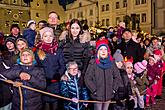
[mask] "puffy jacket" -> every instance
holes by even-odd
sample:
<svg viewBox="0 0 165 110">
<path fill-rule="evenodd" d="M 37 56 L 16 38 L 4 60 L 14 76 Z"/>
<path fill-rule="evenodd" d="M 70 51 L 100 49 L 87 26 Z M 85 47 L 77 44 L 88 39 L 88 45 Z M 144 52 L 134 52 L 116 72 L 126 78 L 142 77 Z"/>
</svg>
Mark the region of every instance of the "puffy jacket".
<svg viewBox="0 0 165 110">
<path fill-rule="evenodd" d="M 35 65 L 31 66 L 20 65 L 16 65 L 10 69 L 3 72 L 2 74 L 8 78 L 9 79 L 16 81 L 21 82 L 25 85 L 30 87 L 43 90 L 46 86 L 46 82 L 45 75 L 43 69 L 33 66 Z M 26 89 L 22 88 L 23 100 L 23 109 L 26 110 L 41 110 L 42 106 L 41 95 L 41 93 L 40 93 Z M 13 110 L 19 110 L 20 108 L 20 99 L 19 92 L 18 88 L 14 88 L 13 91 L 12 109 Z M 19 75 L 21 72 L 25 72 L 29 74 L 30 74 L 31 77 L 30 80 L 26 81 L 21 80 L 19 76 Z"/>
<path fill-rule="evenodd" d="M 118 90 L 118 88 L 120 85 L 121 79 L 119 71 L 115 63 L 113 62 L 112 61 L 112 66 L 110 68 L 106 69 L 101 69 L 98 65 L 97 67 L 96 63 L 94 59 L 92 59 L 89 64 L 87 70 L 85 74 L 85 82 L 87 87 L 90 91 L 91 93 L 91 97 L 95 100 L 103 101 L 107 101 L 111 100 L 114 96 L 114 92 Z"/>
<path fill-rule="evenodd" d="M 82 100 L 88 100 L 89 96 L 88 98 L 87 88 L 83 86 L 80 86 L 79 83 L 80 77 L 80 73 L 79 73 L 75 76 L 73 76 L 66 72 L 66 74 L 62 77 L 67 77 L 67 81 L 63 80 L 61 82 L 61 87 L 60 89 L 62 96 L 69 98 L 76 98 Z M 65 100 L 64 105 L 65 110 L 84 110 L 84 106 L 83 103 L 77 103 L 77 104 L 73 102 L 67 101 L 66 102 Z"/>
</svg>

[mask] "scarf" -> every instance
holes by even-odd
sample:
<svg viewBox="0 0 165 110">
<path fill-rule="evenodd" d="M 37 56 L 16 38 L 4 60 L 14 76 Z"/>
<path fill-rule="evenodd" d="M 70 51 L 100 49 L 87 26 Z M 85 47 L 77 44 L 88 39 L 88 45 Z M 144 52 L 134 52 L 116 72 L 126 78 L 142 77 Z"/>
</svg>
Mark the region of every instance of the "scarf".
<svg viewBox="0 0 165 110">
<path fill-rule="evenodd" d="M 55 54 L 56 53 L 58 46 L 58 44 L 55 39 L 52 43 L 46 43 L 42 41 L 37 44 L 36 47 L 44 51 L 45 52 L 52 54 Z"/>
<path fill-rule="evenodd" d="M 102 69 L 107 69 L 111 67 L 112 65 L 112 60 L 109 54 L 108 57 L 109 58 L 101 59 L 103 58 L 98 59 L 97 56 L 95 60 L 98 67 Z"/>
</svg>

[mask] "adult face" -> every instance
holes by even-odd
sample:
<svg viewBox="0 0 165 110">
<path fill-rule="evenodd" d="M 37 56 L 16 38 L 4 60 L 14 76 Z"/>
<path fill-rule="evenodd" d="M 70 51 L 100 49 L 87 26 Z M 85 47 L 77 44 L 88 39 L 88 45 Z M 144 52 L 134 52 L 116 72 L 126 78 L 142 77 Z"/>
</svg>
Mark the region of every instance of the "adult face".
<svg viewBox="0 0 165 110">
<path fill-rule="evenodd" d="M 51 25 L 57 25 L 59 20 L 58 19 L 58 15 L 55 13 L 51 13 L 50 15 L 49 13 L 48 19 L 48 23 Z"/>
<path fill-rule="evenodd" d="M 103 59 L 108 57 L 108 50 L 106 46 L 101 46 L 98 51 L 99 57 L 103 58 Z"/>
<path fill-rule="evenodd" d="M 70 65 L 69 68 L 69 73 L 73 76 L 77 75 L 78 73 L 78 67 L 75 63 L 74 65 Z"/>
<path fill-rule="evenodd" d="M 71 26 L 71 33 L 73 37 L 77 37 L 80 32 L 80 30 L 81 30 L 79 25 L 77 23 L 73 23 Z"/>
<path fill-rule="evenodd" d="M 7 49 L 10 50 L 14 50 L 15 49 L 14 44 L 13 42 L 8 41 L 6 44 Z"/>
<path fill-rule="evenodd" d="M 23 64 L 27 64 L 32 65 L 33 60 L 33 56 L 27 51 L 25 51 L 21 54 L 20 59 Z"/>
<path fill-rule="evenodd" d="M 17 49 L 21 52 L 23 50 L 28 47 L 26 43 L 27 42 L 25 42 L 21 40 L 20 39 L 17 43 Z"/>
<path fill-rule="evenodd" d="M 13 27 L 11 31 L 12 35 L 14 36 L 18 36 L 18 35 L 20 31 L 17 27 Z"/>
<path fill-rule="evenodd" d="M 125 31 L 123 34 L 123 39 L 124 37 L 125 41 L 129 41 L 132 37 L 132 33 L 128 31 Z"/>
<path fill-rule="evenodd" d="M 117 67 L 120 68 L 122 68 L 123 64 L 121 61 L 117 61 L 119 62 L 115 62 Z"/>
<path fill-rule="evenodd" d="M 53 41 L 53 36 L 51 32 L 46 32 L 44 33 L 42 38 L 43 42 L 48 43 L 52 43 Z"/>
<path fill-rule="evenodd" d="M 113 42 L 117 42 L 118 39 L 117 36 L 114 36 L 112 39 Z"/>
</svg>

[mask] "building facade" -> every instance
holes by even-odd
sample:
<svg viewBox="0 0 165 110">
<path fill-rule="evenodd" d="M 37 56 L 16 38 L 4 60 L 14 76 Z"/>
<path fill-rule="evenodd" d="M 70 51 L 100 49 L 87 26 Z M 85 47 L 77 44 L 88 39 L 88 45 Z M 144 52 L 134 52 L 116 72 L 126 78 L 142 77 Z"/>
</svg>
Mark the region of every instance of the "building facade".
<svg viewBox="0 0 165 110">
<path fill-rule="evenodd" d="M 27 19 L 28 21 L 30 18 L 30 9 L 28 5 L 23 2 L 23 0 L 0 0 L 0 14 L 1 12 L 0 21 L 0 31 L 4 32 L 6 34 L 10 34 L 10 26 L 13 24 L 18 24 L 21 30 L 25 28 L 26 26 Z"/>
<path fill-rule="evenodd" d="M 155 34 L 160 34 L 158 35 L 162 34 L 165 34 L 165 1 L 163 0 L 152 0 L 152 33 Z"/>
<path fill-rule="evenodd" d="M 96 23 L 100 24 L 99 25 L 99 27 L 106 28 L 110 27 L 111 26 L 115 26 L 121 21 L 126 21 L 129 28 L 133 29 L 134 30 L 138 28 L 138 25 L 143 31 L 151 33 L 151 0 L 82 0 L 78 0 L 71 4 L 67 7 L 66 16 L 67 14 L 67 20 L 69 19 L 76 18 L 83 19 L 87 19 L 88 23 L 89 26 L 93 26 L 97 25 Z M 90 15 L 90 11 L 92 14 L 92 12 L 91 10 L 93 9 L 93 13 L 91 17 Z M 81 17 L 77 16 L 80 15 L 77 13 L 81 13 L 80 14 Z M 92 23 L 93 21 L 93 25 Z"/>
<path fill-rule="evenodd" d="M 65 20 L 65 12 L 63 8 L 61 8 L 63 7 L 59 5 L 58 0 L 33 0 L 33 2 L 31 2 L 31 6 L 30 10 L 31 14 L 31 19 L 33 19 L 37 22 L 39 22 L 41 20 L 47 20 L 48 18 L 48 16 L 49 12 L 54 11 L 59 14 L 60 18 L 60 22 L 64 22 Z"/>
</svg>

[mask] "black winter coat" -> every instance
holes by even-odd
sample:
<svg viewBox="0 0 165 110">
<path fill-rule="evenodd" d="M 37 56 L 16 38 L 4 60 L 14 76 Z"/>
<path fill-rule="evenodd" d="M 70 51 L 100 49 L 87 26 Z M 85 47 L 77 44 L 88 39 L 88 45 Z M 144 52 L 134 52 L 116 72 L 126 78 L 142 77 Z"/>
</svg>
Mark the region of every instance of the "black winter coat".
<svg viewBox="0 0 165 110">
<path fill-rule="evenodd" d="M 124 57 L 129 56 L 129 57 L 132 56 L 133 58 L 133 62 L 135 63 L 139 61 L 143 60 L 143 56 L 144 56 L 142 52 L 141 53 L 141 49 L 140 44 L 138 44 L 131 39 L 127 42 L 127 43 L 123 41 L 119 44 L 117 48 L 121 50 L 121 53 Z"/>
<path fill-rule="evenodd" d="M 17 65 L 14 66 L 14 67 L 2 73 L 5 76 L 9 79 L 16 81 L 21 82 L 25 85 L 28 86 L 38 89 L 42 89 L 41 90 L 45 89 L 46 85 L 46 81 L 45 76 L 43 69 L 33 66 Z M 22 88 L 23 98 L 23 109 L 26 110 L 41 110 L 42 106 L 41 94 L 37 92 L 29 90 Z M 14 88 L 13 95 L 12 106 L 12 110 L 19 110 L 20 108 L 20 100 L 18 88 Z M 31 79 L 28 81 L 24 81 L 20 79 L 19 75 L 21 72 L 25 72 L 31 75 Z"/>
<path fill-rule="evenodd" d="M 91 96 L 94 100 L 103 101 L 108 101 L 112 99 L 114 95 L 114 92 L 118 90 L 118 88 L 120 85 L 121 79 L 119 71 L 115 63 L 113 62 L 112 61 L 112 66 L 110 68 L 106 69 L 102 69 L 96 65 L 96 63 L 94 59 L 93 58 L 90 62 L 85 75 L 85 82 L 87 87 L 90 91 L 91 92 Z"/>
<path fill-rule="evenodd" d="M 4 82 L 0 81 L 0 107 L 3 107 L 9 104 L 12 100 L 12 94 L 11 90 L 10 85 Z M 2 63 L 2 61 L 0 58 L 0 71 L 1 69 L 0 74 L 6 70 L 6 69 Z M 0 75 L 0 78 L 4 79 L 4 77 Z"/>
<path fill-rule="evenodd" d="M 41 61 L 43 68 L 45 72 L 47 84 L 46 90 L 44 90 L 51 93 L 58 94 L 59 92 L 59 82 L 61 77 L 64 73 L 65 72 L 65 68 L 64 57 L 61 49 L 58 49 L 56 53 L 54 54 L 46 53 L 46 56 L 44 60 L 42 61 Z M 45 102 L 52 102 L 57 101 L 57 99 L 53 97 L 49 96 L 44 96 L 43 98 Z"/>
<path fill-rule="evenodd" d="M 119 69 L 121 78 L 122 79 L 121 82 L 121 87 L 120 85 L 116 93 L 115 94 L 114 100 L 118 100 L 129 99 L 129 95 L 133 95 L 132 94 L 131 84 L 127 74 L 125 70 L 121 69 Z"/>
<path fill-rule="evenodd" d="M 87 43 L 80 43 L 78 39 L 73 40 L 69 39 L 68 38 L 66 42 L 63 46 L 63 50 L 65 61 L 65 63 L 68 63 L 70 61 L 76 61 L 78 65 L 79 69 L 82 73 L 82 77 L 83 75 L 83 74 L 86 70 L 87 66 L 89 62 L 89 56 L 90 58 L 89 53 L 89 44 Z"/>
</svg>

